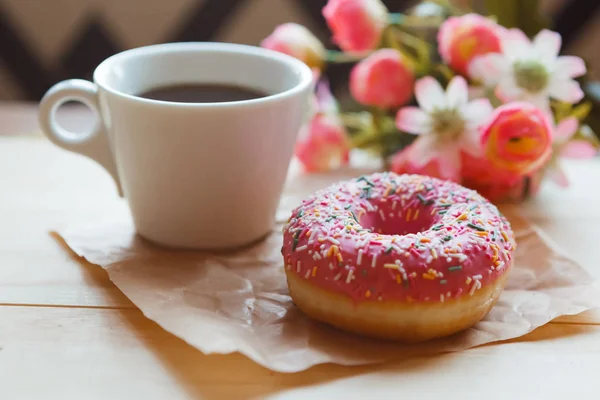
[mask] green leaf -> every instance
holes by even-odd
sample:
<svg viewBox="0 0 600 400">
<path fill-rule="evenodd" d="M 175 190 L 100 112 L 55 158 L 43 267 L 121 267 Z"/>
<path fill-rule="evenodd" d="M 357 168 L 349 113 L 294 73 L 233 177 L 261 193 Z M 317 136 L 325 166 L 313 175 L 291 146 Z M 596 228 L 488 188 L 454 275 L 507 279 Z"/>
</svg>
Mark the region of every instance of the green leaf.
<svg viewBox="0 0 600 400">
<path fill-rule="evenodd" d="M 592 129 L 589 125 L 581 125 L 579 129 L 574 136 L 573 139 L 580 139 L 585 140 L 592 144 L 595 148 L 600 148 L 600 140 L 597 135 Z"/>
<path fill-rule="evenodd" d="M 402 53 L 411 68 L 419 75 L 425 74 L 429 69 L 431 57 L 431 45 L 421 38 L 405 31 L 399 27 L 390 25 L 384 33 L 386 45 L 396 49 Z"/>
<path fill-rule="evenodd" d="M 600 138 L 600 83 L 591 81 L 582 85 L 586 94 L 586 100 L 592 103 L 592 109 L 590 113 L 587 117 L 585 121 L 589 128 L 590 132 L 593 132 L 596 137 Z"/>
<path fill-rule="evenodd" d="M 592 110 L 592 104 L 590 101 L 586 101 L 578 105 L 573 108 L 570 114 L 570 117 L 574 117 L 578 119 L 579 121 L 583 121 L 589 115 Z"/>
<path fill-rule="evenodd" d="M 496 108 L 502 105 L 503 103 L 497 96 L 494 89 L 486 86 L 485 91 L 485 97 L 487 97 L 494 108 Z"/>
<path fill-rule="evenodd" d="M 437 64 L 435 68 L 435 71 L 439 72 L 446 81 L 447 82 L 448 82 L 454 77 L 454 73 L 450 67 L 449 67 L 445 64 Z"/>
<path fill-rule="evenodd" d="M 369 54 L 365 55 L 366 54 L 356 55 L 347 53 L 339 51 L 332 50 L 328 50 L 325 57 L 325 62 L 330 63 L 355 63 L 365 58 Z"/>
<path fill-rule="evenodd" d="M 559 101 L 551 101 L 551 107 L 554 112 L 555 120 L 557 122 L 559 122 L 568 117 L 572 111 L 572 105 L 568 103 Z"/>
<path fill-rule="evenodd" d="M 485 11 L 496 18 L 498 23 L 508 28 L 518 28 L 524 31 L 526 35 L 532 37 L 541 30 L 549 26 L 549 23 L 540 12 L 540 0 L 484 0 Z"/>
</svg>

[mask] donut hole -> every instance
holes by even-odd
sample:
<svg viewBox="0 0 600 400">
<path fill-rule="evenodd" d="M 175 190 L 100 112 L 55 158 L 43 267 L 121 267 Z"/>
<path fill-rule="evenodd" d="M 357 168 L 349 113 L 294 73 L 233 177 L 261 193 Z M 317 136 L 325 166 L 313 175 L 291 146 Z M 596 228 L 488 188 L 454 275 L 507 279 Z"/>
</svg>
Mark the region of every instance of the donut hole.
<svg viewBox="0 0 600 400">
<path fill-rule="evenodd" d="M 413 234 L 429 230 L 435 224 L 437 215 L 431 213 L 432 207 L 409 208 L 393 207 L 390 202 L 381 202 L 377 205 L 376 210 L 367 212 L 360 218 L 359 222 L 361 226 L 374 232 L 386 235 L 400 235 Z"/>
</svg>

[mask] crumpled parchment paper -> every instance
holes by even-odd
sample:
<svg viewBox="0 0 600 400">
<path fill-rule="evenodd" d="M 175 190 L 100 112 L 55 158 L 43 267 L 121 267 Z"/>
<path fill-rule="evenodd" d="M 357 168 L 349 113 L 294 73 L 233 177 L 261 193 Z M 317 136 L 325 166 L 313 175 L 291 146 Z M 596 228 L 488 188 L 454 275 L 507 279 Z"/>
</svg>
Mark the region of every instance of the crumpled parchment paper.
<svg viewBox="0 0 600 400">
<path fill-rule="evenodd" d="M 288 293 L 280 250 L 282 242 L 281 223 L 288 218 L 290 212 L 306 195 L 335 181 L 370 172 L 369 168 L 344 170 L 333 174 L 307 176 L 298 174 L 293 167 L 277 214 L 278 224 L 264 242 L 232 254 L 214 254 L 169 250 L 153 246 L 136 235 L 130 217 L 125 214 L 113 215 L 114 219 L 69 226 L 57 232 L 75 253 L 104 268 L 115 285 L 149 318 L 165 329 L 206 354 L 240 352 L 264 367 L 281 372 L 298 372 L 320 363 L 354 365 L 381 362 L 410 356 L 461 350 L 487 343 L 519 337 L 559 316 L 576 314 L 600 305 L 599 291 L 591 276 L 578 264 L 564 255 L 558 247 L 537 227 L 528 223 L 513 212 L 505 212 L 517 236 L 518 249 L 508 283 L 497 304 L 485 319 L 470 329 L 454 336 L 416 345 L 406 345 L 367 339 L 342 332 L 310 320 L 295 307 Z"/>
</svg>

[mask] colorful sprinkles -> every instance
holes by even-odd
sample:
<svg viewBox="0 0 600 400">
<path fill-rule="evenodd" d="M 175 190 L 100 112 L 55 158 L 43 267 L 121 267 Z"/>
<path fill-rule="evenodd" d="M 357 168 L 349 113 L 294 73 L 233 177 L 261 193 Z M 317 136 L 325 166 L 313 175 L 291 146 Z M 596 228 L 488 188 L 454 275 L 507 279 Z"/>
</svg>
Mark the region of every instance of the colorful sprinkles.
<svg viewBox="0 0 600 400">
<path fill-rule="evenodd" d="M 461 296 L 472 296 L 483 287 L 508 272 L 515 245 L 514 236 L 508 222 L 495 207 L 475 192 L 453 183 L 416 175 L 396 175 L 392 173 L 378 173 L 333 185 L 316 193 L 301 204 L 292 214 L 284 229 L 284 243 L 282 249 L 287 271 L 324 288 L 350 296 L 357 301 L 379 301 L 392 300 L 412 302 L 446 302 Z"/>
</svg>

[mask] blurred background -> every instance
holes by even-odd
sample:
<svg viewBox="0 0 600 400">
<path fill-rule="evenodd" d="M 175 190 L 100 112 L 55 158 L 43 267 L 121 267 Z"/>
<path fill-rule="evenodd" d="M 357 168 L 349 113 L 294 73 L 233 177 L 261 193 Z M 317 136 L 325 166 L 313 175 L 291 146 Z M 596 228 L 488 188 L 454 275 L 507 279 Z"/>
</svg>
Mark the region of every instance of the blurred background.
<svg viewBox="0 0 600 400">
<path fill-rule="evenodd" d="M 327 0 L 0 0 L 0 101 L 38 101 L 51 85 L 66 78 L 89 78 L 96 65 L 108 56 L 126 49 L 157 43 L 184 41 L 222 41 L 256 45 L 280 23 L 295 22 L 305 25 L 327 44 L 331 43 L 321 11 Z M 600 0 L 518 0 L 521 9 L 535 7 L 563 37 L 563 53 L 578 55 L 587 61 L 591 79 L 597 80 L 600 57 Z M 409 0 L 386 0 L 386 4 L 391 12 L 408 11 L 417 2 Z M 347 66 L 341 65 L 328 71 L 334 89 L 345 80 Z M 485 0 L 474 0 L 474 7 L 485 7 Z"/>
</svg>

